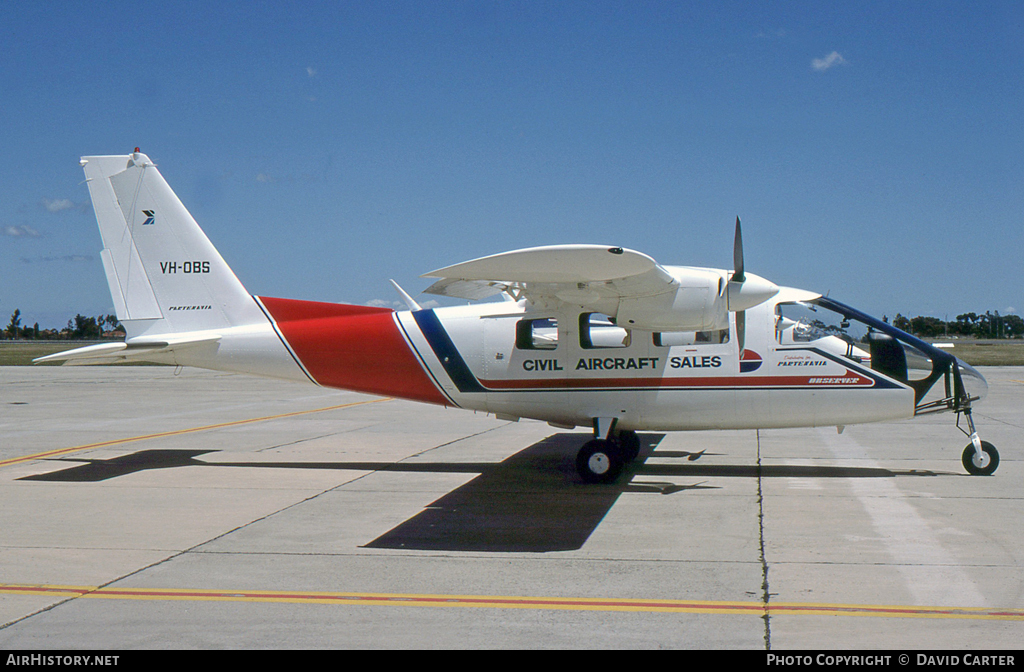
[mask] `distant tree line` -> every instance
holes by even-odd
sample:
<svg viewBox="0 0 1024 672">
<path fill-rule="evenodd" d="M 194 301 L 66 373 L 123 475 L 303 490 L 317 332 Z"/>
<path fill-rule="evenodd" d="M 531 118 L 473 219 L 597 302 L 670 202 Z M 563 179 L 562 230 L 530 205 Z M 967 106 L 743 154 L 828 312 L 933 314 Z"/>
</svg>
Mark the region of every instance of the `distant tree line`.
<svg viewBox="0 0 1024 672">
<path fill-rule="evenodd" d="M 1024 338 L 1024 319 L 1017 315 L 1001 315 L 997 311 L 981 314 L 972 312 L 958 315 L 955 321 L 944 321 L 934 317 L 920 316 L 909 318 L 898 313 L 891 323 L 897 328 L 923 338 L 958 337 L 971 337 L 983 339 L 1001 339 Z M 37 323 L 30 327 L 21 325 L 21 312 L 18 308 L 12 315 L 9 324 L 0 334 L 0 339 L 53 340 L 88 340 L 106 338 L 118 338 L 124 336 L 124 329 L 115 315 L 86 316 L 78 314 L 62 329 L 40 329 Z"/>
<path fill-rule="evenodd" d="M 38 322 L 31 326 L 22 326 L 20 309 L 16 309 L 12 315 L 9 323 L 0 334 L 0 338 L 8 340 L 18 339 L 33 340 L 97 340 L 103 338 L 119 338 L 124 336 L 124 330 L 116 315 L 102 315 L 94 317 L 78 314 L 62 329 L 40 329 Z"/>
<path fill-rule="evenodd" d="M 1024 338 L 1024 319 L 1017 315 L 1001 315 L 996 311 L 979 314 L 972 312 L 958 315 L 955 321 L 944 321 L 934 317 L 921 316 L 909 318 L 898 313 L 891 324 L 897 328 L 923 338 L 958 337 L 972 337 L 982 339 L 1001 339 Z"/>
</svg>

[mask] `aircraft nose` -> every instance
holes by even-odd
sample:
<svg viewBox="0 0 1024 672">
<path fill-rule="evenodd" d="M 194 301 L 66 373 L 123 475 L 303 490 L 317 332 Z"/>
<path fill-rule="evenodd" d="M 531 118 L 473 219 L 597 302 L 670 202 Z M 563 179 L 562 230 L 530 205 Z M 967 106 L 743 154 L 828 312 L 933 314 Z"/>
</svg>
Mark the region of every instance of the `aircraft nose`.
<svg viewBox="0 0 1024 672">
<path fill-rule="evenodd" d="M 972 402 L 980 401 L 985 398 L 988 392 L 988 384 L 986 380 L 975 368 L 958 358 L 957 361 L 965 390 L 968 394 Z"/>
</svg>

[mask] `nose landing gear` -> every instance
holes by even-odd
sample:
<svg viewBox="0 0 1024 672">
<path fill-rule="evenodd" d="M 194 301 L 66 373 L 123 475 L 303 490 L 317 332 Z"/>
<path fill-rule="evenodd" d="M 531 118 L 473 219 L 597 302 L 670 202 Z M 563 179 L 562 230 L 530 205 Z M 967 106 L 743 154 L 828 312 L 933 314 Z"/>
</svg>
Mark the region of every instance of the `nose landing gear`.
<svg viewBox="0 0 1024 672">
<path fill-rule="evenodd" d="M 991 475 L 997 469 L 999 462 L 999 456 L 997 451 L 991 443 L 985 441 L 981 441 L 981 450 L 976 449 L 973 443 L 967 445 L 963 453 L 962 462 L 966 470 L 972 475 Z"/>
<path fill-rule="evenodd" d="M 995 472 L 999 464 L 999 455 L 995 447 L 989 442 L 980 440 L 974 425 L 970 407 L 963 410 L 970 430 L 971 442 L 965 447 L 962 457 L 962 464 L 970 475 L 990 475 Z"/>
</svg>

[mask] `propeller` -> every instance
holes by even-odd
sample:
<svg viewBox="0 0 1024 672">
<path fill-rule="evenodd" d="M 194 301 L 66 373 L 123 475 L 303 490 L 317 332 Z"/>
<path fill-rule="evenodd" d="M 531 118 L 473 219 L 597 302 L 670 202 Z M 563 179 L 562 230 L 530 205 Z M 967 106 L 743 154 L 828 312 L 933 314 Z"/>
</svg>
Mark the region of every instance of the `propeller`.
<svg viewBox="0 0 1024 672">
<path fill-rule="evenodd" d="M 776 294 L 779 290 L 778 286 L 758 276 L 745 274 L 741 226 L 740 218 L 736 217 L 736 221 L 734 241 L 734 268 L 733 273 L 729 280 L 726 290 L 728 311 L 736 313 L 737 339 L 741 360 L 745 349 L 745 311 L 767 300 Z"/>
<path fill-rule="evenodd" d="M 733 292 L 733 287 L 741 285 L 745 280 L 741 225 L 739 216 L 737 216 L 734 237 L 734 270 L 727 289 L 727 297 L 731 309 Z M 739 353 L 741 360 L 745 349 L 745 310 L 738 310 L 735 317 L 737 332 L 737 339 Z"/>
<path fill-rule="evenodd" d="M 744 261 L 740 218 L 737 216 L 736 221 L 734 239 L 734 271 L 729 283 L 735 282 L 740 283 L 745 281 L 744 266 Z"/>
</svg>

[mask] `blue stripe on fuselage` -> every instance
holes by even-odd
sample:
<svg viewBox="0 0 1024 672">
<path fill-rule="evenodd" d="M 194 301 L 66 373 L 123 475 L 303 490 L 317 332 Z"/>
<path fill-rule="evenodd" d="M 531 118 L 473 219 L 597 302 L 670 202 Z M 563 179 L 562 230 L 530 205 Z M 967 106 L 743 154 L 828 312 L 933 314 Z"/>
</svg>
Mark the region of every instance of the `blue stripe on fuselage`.
<svg viewBox="0 0 1024 672">
<path fill-rule="evenodd" d="M 781 352 L 793 350 L 805 350 L 813 352 L 845 367 L 849 370 L 868 378 L 874 381 L 873 389 L 904 389 L 910 387 L 909 384 L 896 382 L 876 372 L 872 369 L 856 365 L 845 357 L 841 358 L 838 356 L 816 347 L 809 347 L 807 348 L 779 348 L 776 352 Z"/>
<path fill-rule="evenodd" d="M 429 309 L 411 312 L 413 317 L 427 341 L 448 375 L 460 392 L 486 392 L 469 368 L 433 310 Z"/>
</svg>

